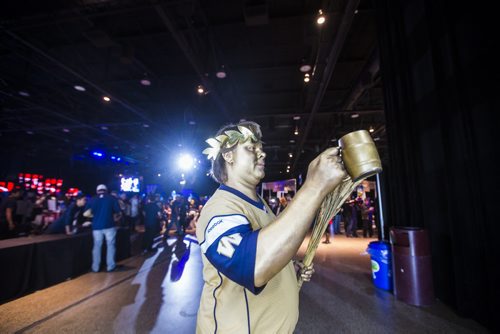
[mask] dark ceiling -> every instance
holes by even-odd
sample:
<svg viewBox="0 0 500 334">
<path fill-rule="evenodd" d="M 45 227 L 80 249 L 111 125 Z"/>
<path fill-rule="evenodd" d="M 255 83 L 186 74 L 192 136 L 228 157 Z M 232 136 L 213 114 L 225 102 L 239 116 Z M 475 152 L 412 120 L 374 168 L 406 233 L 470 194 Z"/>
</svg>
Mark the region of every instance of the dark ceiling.
<svg viewBox="0 0 500 334">
<path fill-rule="evenodd" d="M 186 150 L 202 159 L 201 152 L 206 145 L 204 141 L 222 125 L 242 119 L 253 120 L 261 124 L 267 153 L 267 181 L 295 177 L 304 172 L 310 160 L 321 150 L 335 143 L 336 139 L 353 130 L 373 128 L 372 136 L 385 160 L 385 134 L 382 86 L 379 70 L 375 12 L 370 1 L 310 1 L 282 0 L 270 1 L 127 1 L 81 0 L 77 1 L 18 1 L 2 6 L 0 26 L 0 148 L 4 175 L 19 172 L 20 161 L 46 169 L 58 165 L 56 173 L 67 168 L 92 168 L 94 163 L 115 173 L 176 174 L 169 167 L 176 154 Z M 98 162 L 91 156 L 94 149 L 123 158 L 121 162 Z M 304 82 L 304 74 L 299 69 L 302 64 L 311 64 L 309 84 Z M 326 23 L 320 27 L 316 22 L 319 8 L 326 14 Z M 209 91 L 201 96 L 195 90 L 201 84 Z M 227 76 L 221 80 L 216 75 L 222 68 Z M 151 81 L 149 86 L 140 84 L 143 79 Z M 75 84 L 84 87 L 85 91 L 75 90 Z M 102 100 L 105 95 L 110 97 L 110 103 Z M 291 173 L 286 172 L 287 165 L 291 165 Z"/>
</svg>

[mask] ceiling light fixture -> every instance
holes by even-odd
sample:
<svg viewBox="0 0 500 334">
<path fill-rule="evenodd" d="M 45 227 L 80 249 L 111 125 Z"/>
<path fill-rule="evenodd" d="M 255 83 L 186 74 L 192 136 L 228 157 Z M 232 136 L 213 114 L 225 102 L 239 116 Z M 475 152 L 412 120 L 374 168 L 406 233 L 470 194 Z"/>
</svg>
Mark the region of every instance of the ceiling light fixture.
<svg viewBox="0 0 500 334">
<path fill-rule="evenodd" d="M 294 115 L 293 120 L 299 120 L 302 118 L 299 116 L 295 116 Z"/>
<path fill-rule="evenodd" d="M 312 69 L 311 65 L 307 64 L 302 64 L 304 65 L 301 65 L 299 69 L 300 69 L 300 71 L 304 73 L 308 72 Z"/>
<path fill-rule="evenodd" d="M 355 113 L 351 115 L 351 119 L 352 117 L 354 119 L 359 117 L 359 114 Z"/>
<path fill-rule="evenodd" d="M 304 77 L 304 82 L 307 83 L 310 81 L 310 77 L 309 73 L 306 73 Z"/>
<path fill-rule="evenodd" d="M 149 128 L 150 127 L 149 124 L 143 124 L 144 129 L 145 128 Z"/>
<path fill-rule="evenodd" d="M 78 91 L 82 92 L 86 91 L 86 88 L 82 86 L 78 85 L 74 85 L 73 88 Z"/>
<path fill-rule="evenodd" d="M 298 126 L 296 126 L 294 131 L 294 135 L 299 135 L 299 133 Z"/>
<path fill-rule="evenodd" d="M 110 100 L 110 97 L 106 96 L 103 96 L 102 99 L 106 102 L 110 102 L 111 98 Z"/>
<path fill-rule="evenodd" d="M 374 130 L 373 126 L 370 126 L 369 131 L 371 133 L 375 132 L 374 131 Z"/>
<path fill-rule="evenodd" d="M 288 155 L 290 158 L 293 157 L 293 153 L 288 153 Z"/>
<path fill-rule="evenodd" d="M 151 81 L 149 79 L 145 78 L 141 80 L 140 79 L 140 84 L 144 86 L 149 86 L 151 85 Z"/>
<path fill-rule="evenodd" d="M 69 133 L 70 131 L 70 130 L 66 128 L 65 127 L 62 131 L 66 133 Z"/>
<path fill-rule="evenodd" d="M 321 25 L 325 23 L 326 19 L 321 9 L 318 11 L 317 24 L 320 25 Z"/>
<path fill-rule="evenodd" d="M 197 93 L 201 95 L 204 94 L 205 94 L 205 89 L 202 85 L 198 85 L 197 88 Z"/>
<path fill-rule="evenodd" d="M 29 97 L 30 95 L 28 92 L 24 91 L 20 91 L 17 93 L 21 96 L 25 97 Z"/>
<path fill-rule="evenodd" d="M 224 65 L 222 65 L 220 70 L 216 72 L 216 77 L 220 79 L 222 79 L 226 78 L 227 75 L 224 68 Z"/>
</svg>

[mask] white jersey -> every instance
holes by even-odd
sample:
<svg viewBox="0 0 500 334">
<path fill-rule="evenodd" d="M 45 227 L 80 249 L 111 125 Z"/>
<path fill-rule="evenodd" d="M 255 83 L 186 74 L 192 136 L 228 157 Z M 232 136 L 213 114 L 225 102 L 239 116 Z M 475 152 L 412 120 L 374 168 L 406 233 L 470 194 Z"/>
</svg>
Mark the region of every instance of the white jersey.
<svg viewBox="0 0 500 334">
<path fill-rule="evenodd" d="M 197 333 L 292 333 L 298 320 L 298 286 L 294 266 L 291 262 L 263 287 L 258 288 L 254 287 L 254 272 L 257 242 L 259 230 L 274 221 L 276 217 L 262 199 L 256 202 L 237 190 L 222 184 L 203 208 L 199 219 L 196 233 L 202 250 L 204 287 L 201 298 L 197 321 Z"/>
</svg>

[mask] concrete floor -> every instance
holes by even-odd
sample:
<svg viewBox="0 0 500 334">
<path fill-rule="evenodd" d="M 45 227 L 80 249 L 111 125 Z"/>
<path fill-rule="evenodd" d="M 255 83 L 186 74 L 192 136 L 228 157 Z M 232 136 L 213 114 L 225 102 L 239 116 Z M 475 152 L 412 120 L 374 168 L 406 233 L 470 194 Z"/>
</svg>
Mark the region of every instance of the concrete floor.
<svg viewBox="0 0 500 334">
<path fill-rule="evenodd" d="M 122 262 L 123 267 L 121 271 L 110 273 L 89 273 L 73 279 L 4 304 L 0 306 L 0 333 L 194 333 L 198 305 L 202 286 L 200 249 L 194 236 L 187 236 L 183 239 L 172 237 L 165 243 L 159 243 L 157 253 L 146 255 L 136 255 Z M 428 307 L 415 307 L 396 300 L 391 293 L 375 288 L 371 280 L 370 258 L 365 251 L 368 243 L 375 239 L 349 238 L 339 235 L 332 238 L 332 243 L 319 245 L 314 262 L 316 272 L 310 282 L 304 284 L 301 290 L 300 317 L 295 333 L 487 333 L 488 331 L 472 320 L 460 318 L 439 301 Z M 307 238 L 299 251 L 298 258 L 302 257 L 308 242 Z"/>
</svg>

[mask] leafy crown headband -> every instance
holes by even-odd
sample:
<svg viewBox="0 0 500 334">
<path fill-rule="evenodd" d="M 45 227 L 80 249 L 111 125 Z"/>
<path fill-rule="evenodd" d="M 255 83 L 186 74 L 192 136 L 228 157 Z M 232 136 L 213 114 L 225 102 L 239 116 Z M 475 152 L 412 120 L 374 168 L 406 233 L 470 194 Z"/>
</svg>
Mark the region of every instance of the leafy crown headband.
<svg viewBox="0 0 500 334">
<path fill-rule="evenodd" d="M 205 141 L 211 146 L 205 149 L 202 153 L 207 155 L 207 159 L 215 161 L 220 152 L 221 148 L 231 148 L 237 144 L 241 144 L 251 139 L 253 142 L 257 142 L 258 140 L 254 133 L 248 128 L 244 126 L 237 126 L 238 130 L 228 130 L 224 132 L 226 134 L 222 134 L 214 138 L 209 138 Z"/>
</svg>

